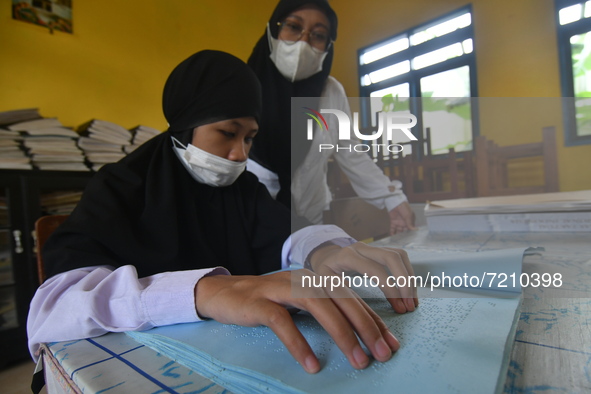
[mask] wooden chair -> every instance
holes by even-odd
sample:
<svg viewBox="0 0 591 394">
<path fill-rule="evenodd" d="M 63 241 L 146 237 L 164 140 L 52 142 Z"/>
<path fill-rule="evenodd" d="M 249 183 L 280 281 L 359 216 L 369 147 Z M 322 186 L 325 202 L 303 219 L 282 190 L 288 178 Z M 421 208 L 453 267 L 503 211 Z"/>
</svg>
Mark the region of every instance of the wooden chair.
<svg viewBox="0 0 591 394">
<path fill-rule="evenodd" d="M 451 199 L 472 197 L 474 195 L 473 158 L 472 152 L 469 151 L 458 153 L 451 147 L 446 154 L 432 155 L 430 147 L 430 129 L 426 128 L 426 141 L 414 143 L 412 153 L 398 159 L 399 174 L 404 186 L 404 191 L 410 203 L 423 203 L 427 201 Z"/>
<path fill-rule="evenodd" d="M 350 198 L 340 198 L 331 201 L 330 210 L 324 211 L 323 224 L 333 224 L 340 227 L 351 236 L 359 241 L 372 240 L 376 240 L 388 236 L 390 227 L 389 215 L 386 209 L 379 209 L 357 197 Z"/>
<path fill-rule="evenodd" d="M 329 159 L 328 163 L 327 180 L 333 199 L 352 198 L 357 196 L 345 174 L 339 167 L 335 160 Z M 401 180 L 402 176 L 399 166 L 402 154 L 383 150 L 375 156 L 371 155 L 379 168 L 391 179 L 397 179 Z M 419 140 L 415 141 L 399 143 L 405 150 L 412 149 L 413 154 L 422 156 L 424 151 L 430 151 L 430 136 L 428 128 L 427 130 L 427 137 L 419 136 Z M 373 126 L 358 127 L 363 135 L 369 135 L 378 130 L 378 126 Z M 379 112 L 375 112 L 375 124 L 379 124 Z"/>
<path fill-rule="evenodd" d="M 499 146 L 482 136 L 477 137 L 474 150 L 475 160 L 476 192 L 477 196 L 493 196 L 555 192 L 559 191 L 558 165 L 556 143 L 556 132 L 554 127 L 545 127 L 542 131 L 542 142 L 505 146 Z M 511 175 L 516 175 L 515 168 L 521 163 L 523 168 L 526 163 L 521 159 L 536 158 L 541 164 L 540 168 L 543 172 L 542 179 L 542 184 L 532 185 L 512 185 L 510 181 Z M 535 177 L 532 168 L 524 170 L 524 177 L 530 179 Z M 513 166 L 513 170 L 509 167 Z"/>
<path fill-rule="evenodd" d="M 397 179 L 402 181 L 405 195 L 410 203 L 423 203 L 427 201 L 475 197 L 475 189 L 473 159 L 473 153 L 469 151 L 458 153 L 452 148 L 447 154 L 431 155 L 431 139 L 430 128 L 426 128 L 425 135 L 420 136 L 419 140 L 401 143 L 405 152 L 412 152 L 407 154 L 388 152 L 387 156 L 381 153 L 376 159 L 376 163 L 390 179 Z M 328 181 L 334 199 L 347 198 L 353 198 L 355 194 L 346 177 L 334 162 L 329 162 Z"/>
<path fill-rule="evenodd" d="M 409 201 L 413 203 L 424 203 L 428 201 L 473 197 L 473 183 L 472 152 L 462 152 L 460 157 L 454 149 L 450 149 L 447 154 L 438 157 L 428 156 L 418 160 L 412 156 L 406 156 L 399 162 L 402 174 L 401 178 L 404 185 L 404 191 Z"/>
<path fill-rule="evenodd" d="M 39 283 L 42 284 L 46 278 L 44 268 L 41 251 L 46 241 L 49 237 L 57 228 L 69 215 L 49 215 L 40 217 L 35 223 L 35 249 L 37 256 L 37 268 Z"/>
<path fill-rule="evenodd" d="M 417 134 L 417 140 L 397 143 L 403 147 L 403 152 L 382 151 L 374 159 L 378 167 L 391 179 L 401 180 L 403 184 L 403 190 L 410 203 L 424 203 L 428 201 L 474 197 L 476 194 L 473 152 L 469 151 L 457 152 L 452 148 L 445 154 L 432 155 L 431 129 L 426 128 L 424 133 Z M 331 192 L 334 199 L 355 197 L 355 193 L 346 178 L 334 162 L 328 162 L 328 181 Z M 359 129 L 363 134 L 368 135 L 377 130 L 375 126 L 367 126 Z M 376 112 L 376 120 L 375 124 L 379 124 Z"/>
</svg>

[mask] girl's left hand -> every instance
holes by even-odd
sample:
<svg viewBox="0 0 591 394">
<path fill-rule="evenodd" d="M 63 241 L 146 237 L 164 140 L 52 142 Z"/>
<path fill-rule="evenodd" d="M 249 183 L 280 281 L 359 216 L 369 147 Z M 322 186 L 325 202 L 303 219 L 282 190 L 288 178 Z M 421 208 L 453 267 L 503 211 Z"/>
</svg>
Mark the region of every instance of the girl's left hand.
<svg viewBox="0 0 591 394">
<path fill-rule="evenodd" d="M 334 245 L 328 245 L 318 249 L 309 257 L 312 269 L 317 274 L 323 276 L 340 276 L 344 273 L 351 272 L 366 274 L 370 277 L 375 277 L 379 280 L 378 285 L 393 308 L 398 313 L 403 313 L 414 311 L 419 304 L 416 286 L 410 286 L 416 282 L 408 279 L 415 275 L 407 253 L 401 249 L 369 246 L 361 241 L 346 247 L 342 247 Z M 397 283 L 404 283 L 406 286 L 396 286 Z M 399 280 L 402 276 L 406 280 Z"/>
</svg>

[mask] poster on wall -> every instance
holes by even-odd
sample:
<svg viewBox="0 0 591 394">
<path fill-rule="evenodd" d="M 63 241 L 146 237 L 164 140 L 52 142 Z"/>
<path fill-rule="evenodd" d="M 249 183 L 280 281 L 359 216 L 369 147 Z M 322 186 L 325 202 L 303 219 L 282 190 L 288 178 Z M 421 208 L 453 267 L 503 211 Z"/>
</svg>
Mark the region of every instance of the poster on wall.
<svg viewBox="0 0 591 394">
<path fill-rule="evenodd" d="M 12 9 L 13 19 L 19 20 L 48 28 L 52 32 L 55 30 L 69 33 L 73 33 L 72 24 L 72 0 L 12 0 Z"/>
</svg>

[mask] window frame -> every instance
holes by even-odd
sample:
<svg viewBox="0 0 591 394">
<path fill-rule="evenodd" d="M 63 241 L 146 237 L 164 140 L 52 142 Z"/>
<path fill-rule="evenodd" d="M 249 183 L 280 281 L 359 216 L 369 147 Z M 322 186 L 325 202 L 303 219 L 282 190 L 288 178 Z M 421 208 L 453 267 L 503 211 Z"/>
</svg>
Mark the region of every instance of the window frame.
<svg viewBox="0 0 591 394">
<path fill-rule="evenodd" d="M 562 101 L 564 136 L 564 146 L 575 146 L 591 144 L 591 135 L 585 136 L 581 136 L 577 135 L 576 109 L 575 104 L 574 81 L 572 57 L 572 52 L 570 38 L 575 35 L 587 33 L 591 33 L 591 18 L 583 18 L 577 21 L 569 23 L 565 25 L 560 25 L 559 16 L 559 11 L 566 7 L 577 4 L 585 4 L 586 0 L 555 0 L 555 16 L 557 35 L 557 40 L 560 74 L 561 91 L 563 99 Z"/>
<path fill-rule="evenodd" d="M 425 77 L 465 66 L 469 66 L 469 74 L 470 98 L 478 97 L 476 58 L 476 51 L 472 4 L 464 6 L 419 25 L 363 47 L 357 50 L 358 80 L 361 98 L 369 97 L 372 92 L 402 84 L 409 83 L 410 110 L 417 118 L 417 124 L 412 130 L 413 134 L 421 141 L 423 141 L 423 126 L 420 84 L 421 79 Z M 472 52 L 456 57 L 416 70 L 412 69 L 408 72 L 367 86 L 362 86 L 362 78 L 369 73 L 406 60 L 410 61 L 420 55 L 466 40 L 472 38 L 473 45 Z M 360 58 L 368 50 L 383 44 L 405 38 L 409 39 L 415 33 L 459 16 L 469 12 L 473 21 L 468 26 L 464 27 L 414 46 L 410 44 L 408 48 L 367 64 L 360 64 Z M 479 134 L 479 124 L 477 100 L 471 100 L 472 133 L 473 142 Z M 362 99 L 360 105 L 360 120 L 362 127 L 367 127 L 371 121 L 368 116 L 369 108 L 369 103 Z"/>
</svg>

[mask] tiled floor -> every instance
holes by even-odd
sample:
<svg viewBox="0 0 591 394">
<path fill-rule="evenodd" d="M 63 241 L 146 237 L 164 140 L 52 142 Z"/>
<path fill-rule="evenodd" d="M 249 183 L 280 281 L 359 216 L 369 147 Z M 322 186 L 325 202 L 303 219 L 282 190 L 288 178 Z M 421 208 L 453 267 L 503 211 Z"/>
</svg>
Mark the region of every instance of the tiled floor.
<svg viewBox="0 0 591 394">
<path fill-rule="evenodd" d="M 35 365 L 32 360 L 26 360 L 9 365 L 3 369 L 0 370 L 0 391 L 4 394 L 31 394 L 31 380 Z M 45 387 L 41 393 L 46 393 Z"/>
</svg>

